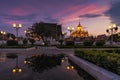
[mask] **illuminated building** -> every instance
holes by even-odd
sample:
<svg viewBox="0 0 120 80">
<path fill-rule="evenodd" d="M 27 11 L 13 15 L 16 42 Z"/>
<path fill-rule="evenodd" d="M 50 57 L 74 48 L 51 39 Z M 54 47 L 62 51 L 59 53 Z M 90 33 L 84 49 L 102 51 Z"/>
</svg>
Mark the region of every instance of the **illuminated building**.
<svg viewBox="0 0 120 80">
<path fill-rule="evenodd" d="M 88 31 L 83 30 L 83 28 L 81 24 L 80 25 L 80 21 L 76 29 L 76 30 L 71 33 L 71 37 L 76 38 L 82 38 L 90 36 L 89 35 Z"/>
</svg>

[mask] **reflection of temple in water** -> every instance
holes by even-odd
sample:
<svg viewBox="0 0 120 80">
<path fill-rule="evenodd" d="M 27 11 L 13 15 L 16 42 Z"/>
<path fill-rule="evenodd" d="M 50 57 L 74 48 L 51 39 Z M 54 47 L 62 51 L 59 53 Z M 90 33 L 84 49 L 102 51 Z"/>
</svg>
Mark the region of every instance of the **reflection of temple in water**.
<svg viewBox="0 0 120 80">
<path fill-rule="evenodd" d="M 80 23 L 80 21 L 76 29 L 76 30 L 71 33 L 71 37 L 76 38 L 84 38 L 89 36 L 89 35 L 88 31 L 84 31 L 82 25 Z"/>
</svg>

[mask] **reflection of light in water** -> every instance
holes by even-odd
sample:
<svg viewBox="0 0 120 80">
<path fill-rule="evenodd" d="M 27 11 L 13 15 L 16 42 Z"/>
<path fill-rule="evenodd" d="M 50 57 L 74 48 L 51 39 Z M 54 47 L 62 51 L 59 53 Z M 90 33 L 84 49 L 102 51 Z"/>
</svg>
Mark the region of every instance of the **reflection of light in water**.
<svg viewBox="0 0 120 80">
<path fill-rule="evenodd" d="M 69 64 L 67 67 L 68 71 L 70 68 Z"/>
<path fill-rule="evenodd" d="M 66 66 L 69 65 L 69 61 L 68 61 L 66 56 L 66 61 L 64 57 L 63 60 L 64 58 L 64 62 L 60 64 L 62 65 L 60 66 L 55 67 L 48 71 L 43 72 L 45 73 L 39 74 L 37 73 L 32 71 L 31 69 L 24 65 L 26 64 L 22 63 L 24 62 L 25 58 L 29 56 L 24 57 L 26 56 L 24 54 L 20 54 L 22 55 L 19 55 L 19 68 L 23 68 L 18 70 L 20 71 L 19 72 L 15 69 L 15 71 L 14 69 L 12 73 L 12 70 L 10 69 L 15 68 L 15 65 L 11 65 L 14 64 L 15 64 L 15 59 L 9 59 L 4 63 L 2 64 L 5 64 L 1 66 L 0 73 L 0 75 L 1 73 L 0 78 L 4 78 L 2 80 L 8 80 L 8 78 L 11 78 L 12 80 L 16 79 L 14 80 L 20 80 L 24 79 L 27 80 L 25 79 L 32 80 L 67 80 L 65 79 L 70 80 L 84 80 L 79 78 L 78 77 L 76 71 L 73 71 L 76 69 L 72 69 L 72 68 L 71 66 L 69 71 L 68 69 L 67 71 Z M 7 67 L 9 65 L 5 63 L 9 63 L 10 65 L 11 66 Z M 4 74 L 3 72 L 2 68 L 3 70 L 4 68 Z M 11 70 L 11 72 L 9 71 L 8 70 L 8 69 Z M 2 77 L 6 76 L 5 78 Z M 32 55 L 33 54 L 29 55 L 32 56 Z"/>
<path fill-rule="evenodd" d="M 18 67 L 18 57 L 16 58 L 16 65 L 15 68 L 12 69 L 12 71 L 13 73 L 21 73 L 22 72 L 22 68 L 20 68 Z M 18 55 L 17 55 L 18 56 Z"/>
<path fill-rule="evenodd" d="M 72 69 L 74 69 L 74 66 L 71 66 Z"/>
<path fill-rule="evenodd" d="M 24 60 L 24 64 L 30 64 L 30 62 L 29 58 L 27 58 Z"/>
<path fill-rule="evenodd" d="M 62 64 L 65 60 L 63 59 L 61 60 Z"/>
<path fill-rule="evenodd" d="M 13 69 L 12 70 L 13 73 L 19 72 L 22 72 L 22 69 L 17 67 Z"/>
</svg>

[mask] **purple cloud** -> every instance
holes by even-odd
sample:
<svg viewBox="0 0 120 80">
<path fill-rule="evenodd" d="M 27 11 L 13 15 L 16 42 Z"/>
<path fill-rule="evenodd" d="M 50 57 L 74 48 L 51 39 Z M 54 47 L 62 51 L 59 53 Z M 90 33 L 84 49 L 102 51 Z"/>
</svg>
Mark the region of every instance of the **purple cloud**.
<svg viewBox="0 0 120 80">
<path fill-rule="evenodd" d="M 116 24 L 120 25 L 120 1 L 116 1 L 115 3 L 115 1 L 111 3 L 111 6 L 109 10 L 105 12 L 105 15 L 109 16 L 111 20 L 112 23 L 118 23 Z"/>
</svg>

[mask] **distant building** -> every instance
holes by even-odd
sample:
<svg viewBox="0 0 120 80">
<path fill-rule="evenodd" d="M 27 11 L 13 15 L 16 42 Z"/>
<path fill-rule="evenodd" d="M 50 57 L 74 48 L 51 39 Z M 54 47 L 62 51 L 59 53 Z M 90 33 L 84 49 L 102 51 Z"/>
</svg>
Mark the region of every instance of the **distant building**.
<svg viewBox="0 0 120 80">
<path fill-rule="evenodd" d="M 80 21 L 75 31 L 72 32 L 71 37 L 76 38 L 82 38 L 90 36 L 89 35 L 88 31 L 83 30 L 83 28 L 81 24 L 80 25 Z"/>
<path fill-rule="evenodd" d="M 108 37 L 104 34 L 100 35 L 98 35 L 95 40 L 96 41 L 102 40 L 107 41 L 108 39 Z"/>
<path fill-rule="evenodd" d="M 56 24 L 58 23 L 48 23 L 43 22 L 39 23 L 44 26 L 43 27 L 47 30 L 45 31 L 50 31 L 51 35 L 50 38 L 54 39 L 59 40 L 62 33 L 62 30 L 61 25 Z"/>
</svg>

